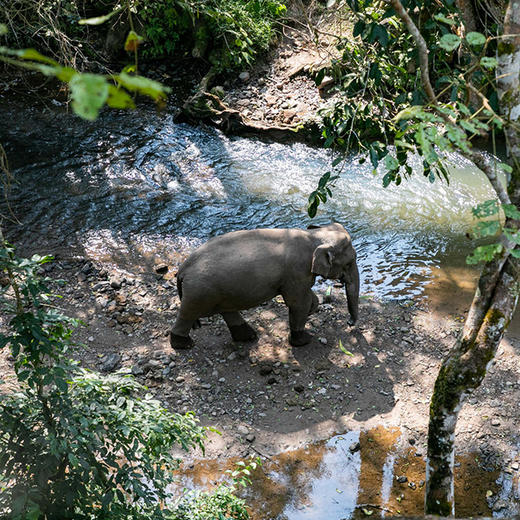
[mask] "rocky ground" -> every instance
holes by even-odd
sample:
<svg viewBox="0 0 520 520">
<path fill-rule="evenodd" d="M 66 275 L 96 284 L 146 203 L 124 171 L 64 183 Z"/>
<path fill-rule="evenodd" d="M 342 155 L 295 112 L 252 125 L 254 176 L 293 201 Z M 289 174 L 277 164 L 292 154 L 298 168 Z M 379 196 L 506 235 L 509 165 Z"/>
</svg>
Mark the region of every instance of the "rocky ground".
<svg viewBox="0 0 520 520">
<path fill-rule="evenodd" d="M 308 326 L 316 338 L 310 345 L 293 349 L 287 342 L 288 327 L 286 307 L 278 298 L 244 314 L 260 335 L 256 342 L 245 344 L 232 342 L 224 322 L 218 316 L 203 320 L 203 326 L 192 333 L 196 346 L 189 351 L 171 350 L 167 335 L 179 304 L 174 279 L 175 266 L 157 265 L 155 272 L 132 272 L 82 259 L 57 261 L 45 268 L 50 276 L 67 280 L 60 306 L 68 313 L 85 321 L 75 336 L 80 345 L 73 354 L 84 366 L 107 373 L 118 370 L 135 376 L 169 408 L 181 412 L 195 410 L 204 424 L 216 427 L 223 435 L 210 434 L 206 458 L 224 458 L 234 456 L 262 455 L 266 457 L 350 430 L 364 430 L 380 426 L 399 428 L 403 445 L 414 445 L 416 456 L 424 457 L 429 400 L 440 362 L 460 328 L 460 316 L 441 317 L 420 305 L 401 305 L 362 299 L 359 324 L 348 327 L 344 291 L 336 286 L 328 296 L 321 286 L 317 288 L 322 303 Z M 519 339 L 510 336 L 502 343 L 495 363 L 481 388 L 470 398 L 461 411 L 457 434 L 459 451 L 476 453 L 484 469 L 503 468 L 514 479 L 519 468 L 517 406 L 520 396 Z M 5 350 L 0 356 L 0 372 L 6 386 L 13 382 L 11 361 Z"/>
</svg>

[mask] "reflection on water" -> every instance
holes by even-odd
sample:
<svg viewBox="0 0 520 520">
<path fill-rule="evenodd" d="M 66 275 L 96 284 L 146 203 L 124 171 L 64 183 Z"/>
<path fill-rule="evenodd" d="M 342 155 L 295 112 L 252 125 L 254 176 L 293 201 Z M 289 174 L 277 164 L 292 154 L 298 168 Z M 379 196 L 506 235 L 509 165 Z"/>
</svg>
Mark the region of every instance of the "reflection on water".
<svg viewBox="0 0 520 520">
<path fill-rule="evenodd" d="M 263 466 L 254 472 L 252 485 L 242 494 L 250 508 L 253 520 L 302 520 L 313 519 L 342 520 L 401 515 L 406 516 L 422 516 L 424 509 L 424 487 L 425 463 L 414 447 L 404 446 L 399 429 L 378 427 L 364 432 L 351 432 L 295 450 L 282 453 L 265 461 Z M 472 454 L 457 458 L 457 469 L 455 483 L 456 516 L 489 516 L 490 512 L 487 501 L 487 494 L 490 489 L 494 496 L 498 491 L 496 481 L 499 471 L 486 471 L 478 466 L 478 457 Z M 234 461 L 196 461 L 192 468 L 180 472 L 177 493 L 184 489 L 210 489 L 223 478 L 224 471 L 233 467 Z M 504 497 L 514 493 L 501 491 Z"/>
<path fill-rule="evenodd" d="M 307 226 L 306 201 L 321 175 L 330 168 L 331 156 L 327 150 L 317 150 L 301 144 L 268 144 L 249 139 L 227 137 L 215 130 L 175 124 L 169 115 L 160 116 L 146 111 L 120 114 L 106 113 L 94 124 L 60 114 L 44 117 L 26 109 L 7 113 L 3 113 L 12 123 L 1 137 L 20 185 L 13 192 L 14 207 L 24 221 L 15 238 L 45 253 L 73 248 L 78 253 L 125 264 L 142 265 L 154 257 L 176 263 L 198 244 L 212 236 L 240 228 Z M 317 223 L 339 220 L 351 231 L 358 253 L 364 292 L 387 298 L 409 298 L 421 294 L 431 276 L 431 270 L 452 257 L 467 253 L 472 247 L 464 235 L 471 224 L 471 207 L 492 194 L 484 175 L 469 169 L 460 159 L 454 159 L 455 172 L 450 187 L 440 180 L 432 184 L 420 174 L 398 187 L 381 188 L 381 175 L 373 175 L 370 165 L 354 158 L 344 165 L 331 201 L 320 210 Z"/>
</svg>

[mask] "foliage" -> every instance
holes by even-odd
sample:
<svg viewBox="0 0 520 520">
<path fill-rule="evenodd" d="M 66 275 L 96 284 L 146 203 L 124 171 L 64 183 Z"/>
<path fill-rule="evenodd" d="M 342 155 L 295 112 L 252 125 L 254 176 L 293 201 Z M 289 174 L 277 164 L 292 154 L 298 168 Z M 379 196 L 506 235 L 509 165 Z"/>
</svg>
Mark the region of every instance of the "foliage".
<svg viewBox="0 0 520 520">
<path fill-rule="evenodd" d="M 285 12 L 285 6 L 276 0 L 161 0 L 153 2 L 135 1 L 133 9 L 142 21 L 149 44 L 145 48 L 144 53 L 154 57 L 172 55 L 178 50 L 179 42 L 187 39 L 192 45 L 211 46 L 209 58 L 212 63 L 222 70 L 233 68 L 240 68 L 251 64 L 258 52 L 266 50 L 273 37 L 273 22 Z"/>
<path fill-rule="evenodd" d="M 88 28 L 79 26 L 77 22 L 85 13 L 85 4 L 90 2 L 77 2 L 69 0 L 14 0 L 2 2 L 2 16 L 1 20 L 10 29 L 4 33 L 7 37 L 3 40 L 9 47 L 16 48 L 31 46 L 39 48 L 56 59 L 72 67 L 76 67 L 97 55 L 89 45 L 81 45 L 87 41 L 89 33 Z"/>
<path fill-rule="evenodd" d="M 226 470 L 232 480 L 232 484 L 220 484 L 212 493 L 202 492 L 189 492 L 180 499 L 174 508 L 172 512 L 171 520 L 210 520 L 223 518 L 219 515 L 225 514 L 225 518 L 240 520 L 246 520 L 250 517 L 244 509 L 242 501 L 238 499 L 231 493 L 241 486 L 244 487 L 251 484 L 250 475 L 260 464 L 260 459 L 257 457 L 247 464 L 242 461 L 237 462 L 235 470 Z"/>
<path fill-rule="evenodd" d="M 351 38 L 347 38 L 338 45 L 343 55 L 326 70 L 320 70 L 315 81 L 320 84 L 325 73 L 335 76 L 340 99 L 322 113 L 322 133 L 324 146 L 332 148 L 340 155 L 335 164 L 349 151 L 362 152 L 361 163 L 369 159 L 374 171 L 381 165 L 383 170 L 382 184 L 386 187 L 393 183 L 397 185 L 415 173 L 408 161 L 410 154 L 418 155 L 422 161 L 422 172 L 432 183 L 438 178 L 450 182 L 446 164 L 450 152 L 457 151 L 471 157 L 473 139 L 500 133 L 505 122 L 499 114 L 495 73 L 497 68 L 495 26 L 482 28 L 487 34 L 471 31 L 462 37 L 456 30 L 463 23 L 453 1 L 440 3 L 432 0 L 414 0 L 404 3 L 427 45 L 428 74 L 435 93 L 426 92 L 420 66 L 419 51 L 412 37 L 390 3 L 383 4 L 369 0 L 349 1 L 356 19 Z M 311 217 L 316 214 L 319 204 L 331 196 L 328 184 L 334 177 L 328 171 L 320 180 L 316 191 L 309 197 L 308 212 Z M 474 235 L 480 238 L 504 231 L 510 243 L 506 248 L 509 252 L 518 242 L 513 228 L 485 222 L 478 225 Z M 504 244 L 481 245 L 468 260 L 469 264 L 488 260 L 504 251 Z M 509 165 L 497 164 L 497 168 L 511 172 Z"/>
<path fill-rule="evenodd" d="M 476 247 L 472 254 L 466 258 L 467 264 L 475 264 L 482 262 L 490 261 L 498 255 L 503 253 L 506 248 L 513 257 L 520 258 L 520 250 L 514 248 L 520 244 L 520 232 L 511 222 L 520 220 L 520 212 L 513 204 L 499 204 L 497 200 L 491 199 L 480 204 L 473 209 L 473 214 L 478 220 L 473 232 L 475 238 L 495 238 L 503 235 L 507 239 L 500 242 L 494 242 Z"/>
<path fill-rule="evenodd" d="M 119 74 L 105 75 L 79 72 L 73 68 L 61 65 L 57 62 L 33 49 L 15 50 L 0 46 L 0 60 L 15 66 L 37 71 L 47 76 L 55 77 L 69 85 L 73 111 L 86 120 L 95 120 L 100 110 L 105 104 L 109 107 L 123 109 L 136 107 L 130 93 L 138 93 L 152 98 L 159 104 L 163 104 L 170 89 L 155 81 L 138 75 L 130 75 L 128 71 L 135 70 L 133 66 L 127 67 Z"/>
<path fill-rule="evenodd" d="M 342 57 L 333 63 L 330 70 L 321 70 L 315 81 L 321 82 L 324 73 L 336 76 L 341 100 L 322 113 L 324 146 L 333 148 L 342 155 L 350 151 L 365 152 L 375 170 L 382 162 L 386 171 L 382 181 L 384 186 L 394 183 L 398 185 L 414 172 L 407 161 L 409 153 L 416 153 L 422 157 L 423 173 L 432 182 L 438 177 L 449 179 L 444 164 L 447 152 L 458 150 L 469 151 L 473 139 L 502 126 L 502 121 L 497 112 L 494 78 L 495 58 L 490 56 L 497 50 L 492 39 L 474 31 L 463 39 L 452 33 L 453 27 L 461 23 L 452 2 L 439 3 L 428 0 L 414 1 L 422 31 L 428 45 L 430 65 L 434 86 L 440 90 L 438 97 L 438 110 L 432 110 L 421 82 L 417 51 L 414 42 L 389 4 L 383 5 L 366 0 L 361 2 L 350 2 L 357 18 L 352 36 L 341 43 Z M 489 97 L 488 103 L 472 105 L 471 88 Z M 462 47 L 461 58 L 454 52 L 458 47 Z M 446 118 L 453 124 L 446 125 Z"/>
<path fill-rule="evenodd" d="M 205 432 L 191 412 L 184 415 L 168 412 L 131 377 L 118 374 L 105 377 L 79 368 L 68 356 L 74 345 L 71 335 L 78 322 L 63 315 L 55 305 L 56 296 L 49 291 L 50 279 L 42 276 L 39 269 L 52 258 L 35 256 L 30 259 L 18 259 L 10 245 L 4 242 L 0 248 L 0 271 L 9 278 L 0 295 L 3 314 L 9 318 L 8 328 L 0 337 L 0 349 L 10 345 L 18 386 L 17 392 L 0 395 L 0 516 L 14 519 L 177 518 L 178 507 L 166 507 L 173 500 L 166 488 L 173 480 L 172 472 L 181 462 L 171 454 L 172 447 L 177 444 L 185 450 L 195 446 L 203 447 Z M 232 495 L 236 486 L 221 486 L 217 493 L 181 501 L 190 518 L 206 518 L 201 511 L 212 511 L 212 518 L 248 518 L 243 502 Z"/>
<path fill-rule="evenodd" d="M 16 0 L 5 12 L 7 24 L 11 30 L 5 43 L 11 47 L 34 46 L 75 68 L 79 66 L 75 57 L 80 55 L 82 64 L 93 60 L 102 61 L 103 57 L 90 46 L 90 41 L 99 37 L 101 30 L 94 27 L 106 22 L 123 24 L 128 23 L 135 34 L 141 31 L 144 38 L 143 56 L 154 58 L 185 54 L 197 46 L 208 47 L 208 59 L 221 70 L 244 67 L 250 65 L 258 54 L 267 49 L 274 35 L 274 22 L 286 12 L 285 5 L 277 0 L 124 0 L 74 2 L 67 0 Z"/>
</svg>

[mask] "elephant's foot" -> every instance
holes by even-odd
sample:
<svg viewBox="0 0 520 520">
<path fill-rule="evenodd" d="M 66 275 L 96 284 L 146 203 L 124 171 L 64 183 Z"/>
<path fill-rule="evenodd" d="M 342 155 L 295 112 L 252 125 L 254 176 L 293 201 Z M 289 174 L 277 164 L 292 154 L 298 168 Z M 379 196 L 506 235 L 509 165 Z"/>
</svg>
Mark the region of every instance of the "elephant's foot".
<svg viewBox="0 0 520 520">
<path fill-rule="evenodd" d="M 291 330 L 289 337 L 289 341 L 290 345 L 298 347 L 298 346 L 302 346 L 307 344 L 312 341 L 313 337 L 311 334 L 304 330 L 299 331 L 295 331 Z"/>
<path fill-rule="evenodd" d="M 229 326 L 230 333 L 234 341 L 252 341 L 257 339 L 257 333 L 248 323 L 243 323 L 239 325 Z"/>
<path fill-rule="evenodd" d="M 193 347 L 194 343 L 192 339 L 188 336 L 181 336 L 170 332 L 170 344 L 173 349 L 189 349 Z"/>
</svg>

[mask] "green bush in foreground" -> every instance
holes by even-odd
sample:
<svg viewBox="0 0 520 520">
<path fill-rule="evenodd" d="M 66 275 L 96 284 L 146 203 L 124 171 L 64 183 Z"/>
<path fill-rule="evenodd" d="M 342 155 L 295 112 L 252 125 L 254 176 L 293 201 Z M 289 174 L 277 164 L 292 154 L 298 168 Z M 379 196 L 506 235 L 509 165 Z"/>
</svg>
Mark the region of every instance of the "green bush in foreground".
<svg viewBox="0 0 520 520">
<path fill-rule="evenodd" d="M 21 519 L 163 519 L 197 518 L 201 519 L 248 519 L 243 501 L 232 495 L 241 479 L 236 477 L 231 485 L 222 485 L 213 493 L 188 493 L 174 502 L 167 489 L 174 480 L 171 472 L 179 467 L 180 459 L 172 456 L 171 450 L 176 444 L 186 450 L 196 446 L 203 447 L 205 432 L 192 413 L 181 415 L 169 412 L 130 376 L 116 375 L 104 377 L 80 368 L 67 357 L 72 346 L 71 335 L 77 321 L 63 315 L 53 304 L 56 297 L 48 289 L 50 279 L 39 276 L 40 266 L 50 261 L 50 257 L 17 258 L 12 247 L 3 241 L 0 245 L 0 272 L 7 276 L 7 283 L 0 291 L 2 311 L 9 321 L 0 337 L 0 348 L 10 347 L 14 362 L 18 391 L 0 395 L 0 518 Z"/>
</svg>

